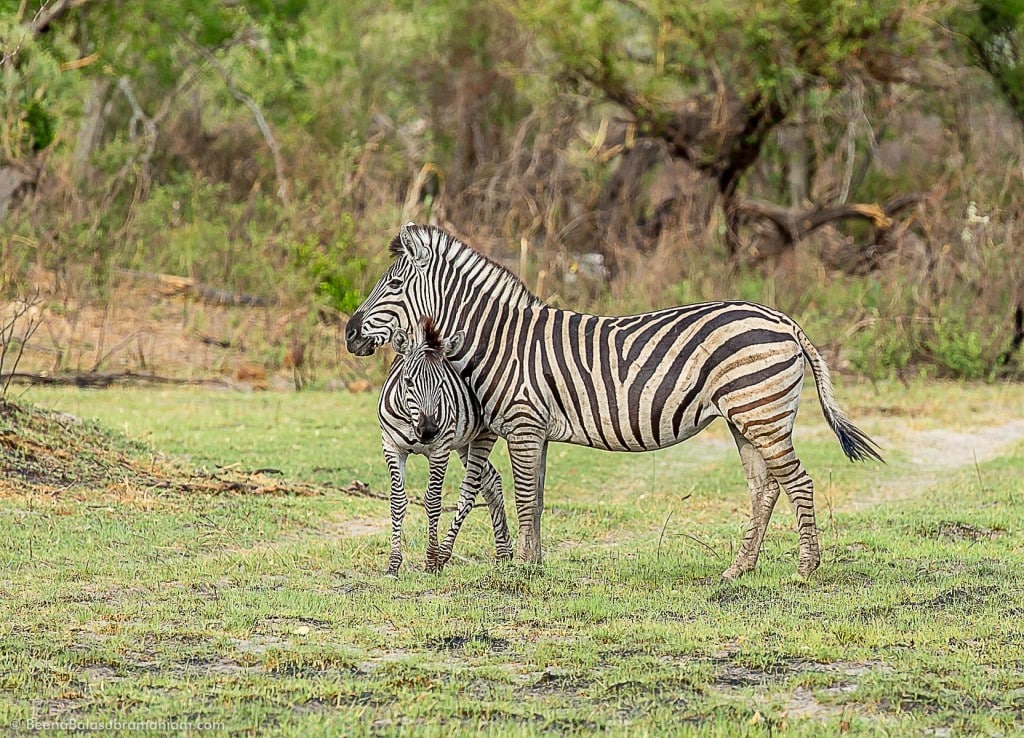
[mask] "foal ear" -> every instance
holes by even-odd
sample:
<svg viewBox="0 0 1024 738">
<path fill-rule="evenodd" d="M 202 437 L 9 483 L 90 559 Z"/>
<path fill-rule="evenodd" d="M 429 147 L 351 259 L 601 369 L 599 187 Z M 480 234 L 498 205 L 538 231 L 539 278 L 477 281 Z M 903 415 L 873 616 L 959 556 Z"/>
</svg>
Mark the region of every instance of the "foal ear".
<svg viewBox="0 0 1024 738">
<path fill-rule="evenodd" d="M 401 227 L 399 235 L 403 252 L 413 263 L 416 267 L 420 268 L 424 267 L 429 260 L 430 256 L 430 249 L 421 240 L 424 236 L 423 230 L 411 222 Z"/>
<path fill-rule="evenodd" d="M 464 330 L 460 330 L 451 337 L 442 342 L 442 349 L 443 353 L 446 357 L 450 357 L 458 353 L 462 348 L 465 342 L 466 334 Z"/>
<path fill-rule="evenodd" d="M 409 334 L 402 330 L 395 330 L 392 337 L 392 347 L 396 353 L 404 357 L 408 356 L 411 348 L 411 340 Z"/>
</svg>

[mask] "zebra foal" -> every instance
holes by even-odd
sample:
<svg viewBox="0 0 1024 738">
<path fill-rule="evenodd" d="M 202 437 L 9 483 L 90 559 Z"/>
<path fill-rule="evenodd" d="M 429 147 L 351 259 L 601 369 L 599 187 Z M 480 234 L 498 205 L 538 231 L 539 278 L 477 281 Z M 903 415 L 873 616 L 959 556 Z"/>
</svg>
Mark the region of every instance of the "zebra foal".
<svg viewBox="0 0 1024 738">
<path fill-rule="evenodd" d="M 428 519 L 426 571 L 440 571 L 450 558 L 456 535 L 474 503 L 477 490 L 482 490 L 491 514 L 498 559 L 511 559 L 512 549 L 503 504 L 500 476 L 487 459 L 497 437 L 483 425 L 478 402 L 446 358 L 461 348 L 465 335 L 460 331 L 448 339 L 442 338 L 432 320 L 426 317 L 420 320 L 418 340 L 414 341 L 405 331 L 396 331 L 391 341 L 398 355 L 383 386 L 378 406 L 383 452 L 391 477 L 390 505 L 392 532 L 388 574 L 396 576 L 402 562 L 401 531 L 408 504 L 405 488 L 405 465 L 409 454 L 424 454 L 429 461 L 429 481 L 424 503 Z M 458 453 L 467 470 L 461 486 L 458 508 L 451 528 L 439 546 L 437 541 L 442 485 L 452 450 Z"/>
<path fill-rule="evenodd" d="M 541 560 L 540 528 L 548 443 L 554 440 L 616 451 L 642 451 L 668 447 L 694 436 L 719 416 L 727 422 L 742 460 L 751 499 L 751 520 L 735 560 L 722 576 L 732 579 L 754 568 L 768 522 L 781 491 L 785 491 L 796 514 L 799 538 L 798 574 L 808 576 L 821 562 L 813 503 L 813 483 L 792 446 L 792 433 L 806 368 L 812 371 L 825 418 L 851 460 L 881 459 L 871 440 L 848 420 L 837 403 L 827 365 L 800 327 L 784 313 L 749 302 L 709 302 L 630 316 L 595 316 L 557 309 L 536 298 L 517 277 L 440 229 L 408 224 L 390 245 L 395 259 L 350 320 L 346 333 L 347 348 L 356 355 L 370 355 L 399 329 L 412 325 L 419 315 L 432 315 L 442 334 L 465 331 L 465 342 L 449 358 L 480 402 L 484 421 L 492 431 L 506 438 L 512 464 L 519 531 L 518 557 L 535 563 Z"/>
</svg>

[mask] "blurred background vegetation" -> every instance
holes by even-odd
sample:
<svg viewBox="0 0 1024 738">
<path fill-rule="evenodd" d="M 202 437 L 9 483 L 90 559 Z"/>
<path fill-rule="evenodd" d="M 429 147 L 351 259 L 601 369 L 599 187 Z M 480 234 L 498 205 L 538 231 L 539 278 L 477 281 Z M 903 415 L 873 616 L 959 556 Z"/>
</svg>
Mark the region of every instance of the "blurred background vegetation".
<svg viewBox="0 0 1024 738">
<path fill-rule="evenodd" d="M 652 0 L 345 0 L 0 0 L 0 290 L 6 300 L 41 289 L 43 310 L 67 315 L 91 306 L 107 314 L 129 304 L 123 290 L 175 276 L 239 308 L 276 310 L 251 358 L 272 368 L 312 364 L 324 376 L 380 370 L 345 360 L 336 332 L 387 262 L 386 245 L 403 221 L 432 222 L 451 230 L 521 275 L 539 294 L 560 307 L 618 313 L 709 299 L 752 299 L 791 313 L 838 366 L 876 377 L 914 373 L 970 378 L 1020 377 L 1024 278 L 1024 0 L 812 0 L 675 2 Z M 53 369 L 83 368 L 58 347 Z M 197 309 L 175 317 L 197 335 Z M 95 370 L 114 353 L 95 347 Z M 141 342 L 132 361 L 147 369 Z"/>
</svg>

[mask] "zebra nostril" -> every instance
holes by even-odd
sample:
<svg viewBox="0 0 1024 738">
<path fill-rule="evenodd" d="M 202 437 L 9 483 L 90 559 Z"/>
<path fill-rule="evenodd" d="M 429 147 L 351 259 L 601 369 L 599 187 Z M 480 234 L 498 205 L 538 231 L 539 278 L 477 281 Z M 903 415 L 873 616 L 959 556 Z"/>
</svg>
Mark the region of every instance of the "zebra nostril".
<svg viewBox="0 0 1024 738">
<path fill-rule="evenodd" d="M 426 419 L 416 429 L 418 438 L 424 442 L 428 442 L 434 439 L 438 436 L 440 430 L 437 422 L 432 419 Z"/>
<path fill-rule="evenodd" d="M 362 319 L 360 315 L 352 315 L 348 322 L 346 332 L 345 334 L 346 340 L 351 341 L 356 340 L 359 336 L 361 327 Z"/>
</svg>

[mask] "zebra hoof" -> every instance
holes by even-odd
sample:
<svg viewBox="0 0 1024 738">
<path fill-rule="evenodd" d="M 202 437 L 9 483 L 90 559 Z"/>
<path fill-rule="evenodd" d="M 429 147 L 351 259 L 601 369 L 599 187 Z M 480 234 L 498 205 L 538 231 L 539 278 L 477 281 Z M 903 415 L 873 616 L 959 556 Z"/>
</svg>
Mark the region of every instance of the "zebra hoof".
<svg viewBox="0 0 1024 738">
<path fill-rule="evenodd" d="M 797 571 L 794 576 L 796 580 L 805 583 L 809 582 L 812 574 L 818 567 L 816 566 L 812 568 L 798 567 Z"/>
<path fill-rule="evenodd" d="M 384 576 L 391 579 L 398 579 L 398 568 L 389 568 L 386 572 Z"/>
<path fill-rule="evenodd" d="M 731 582 L 735 581 L 748 572 L 743 568 L 735 566 L 732 566 L 722 573 L 720 578 L 722 582 Z"/>
<path fill-rule="evenodd" d="M 820 562 L 819 558 L 808 561 L 799 563 L 797 569 L 797 576 L 805 580 L 809 578 L 813 572 L 819 568 Z"/>
</svg>

